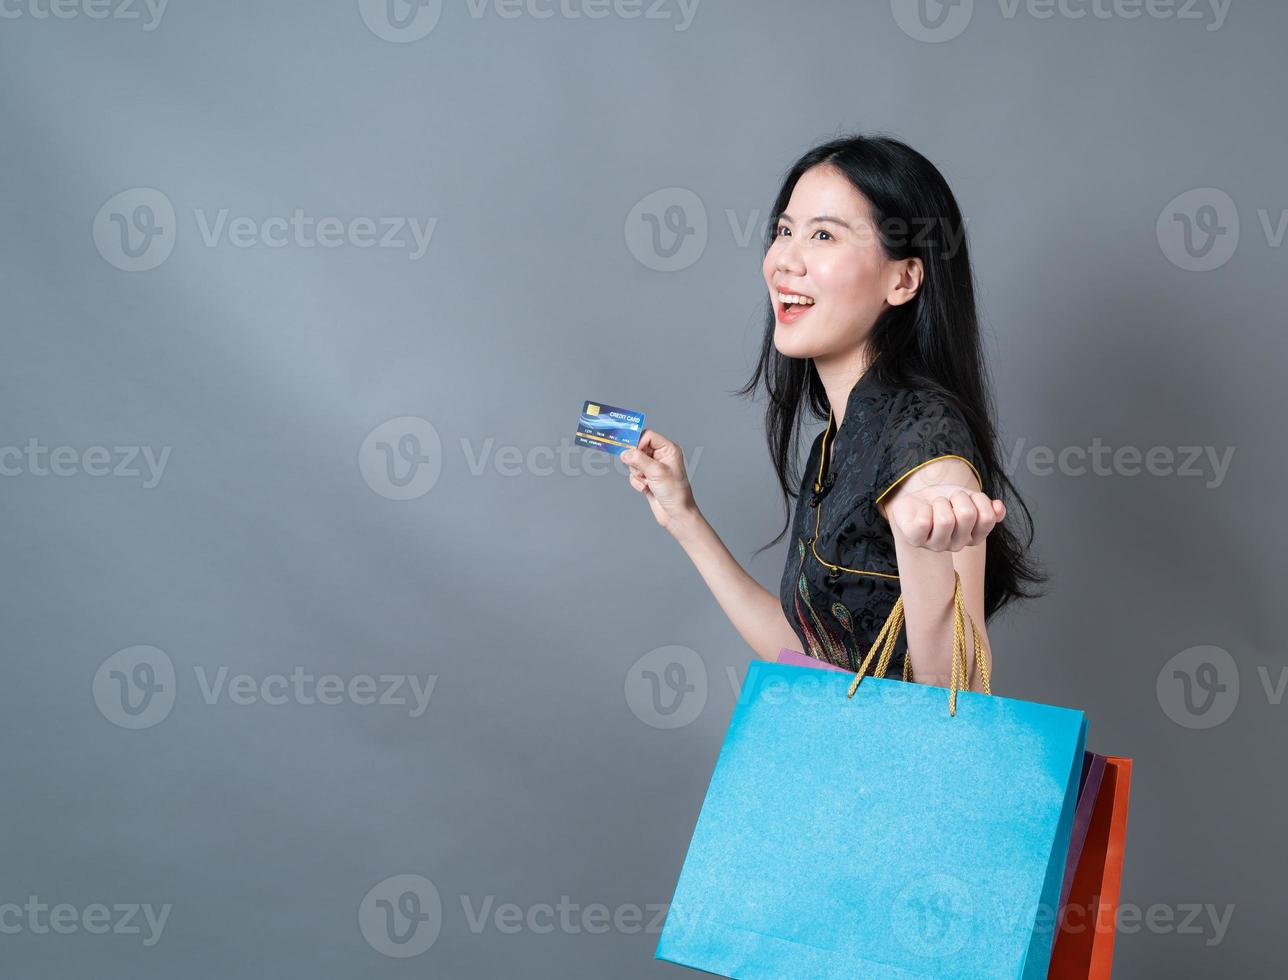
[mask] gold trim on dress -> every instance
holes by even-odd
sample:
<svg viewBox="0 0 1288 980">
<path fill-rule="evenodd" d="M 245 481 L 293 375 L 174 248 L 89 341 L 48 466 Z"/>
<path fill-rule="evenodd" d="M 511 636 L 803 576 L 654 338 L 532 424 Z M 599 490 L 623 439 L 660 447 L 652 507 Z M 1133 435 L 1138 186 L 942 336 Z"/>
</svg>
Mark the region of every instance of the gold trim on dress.
<svg viewBox="0 0 1288 980">
<path fill-rule="evenodd" d="M 822 501 L 815 507 L 816 515 L 815 534 L 810 542 L 810 547 L 815 559 L 825 566 L 833 570 L 853 574 L 884 578 L 899 581 L 899 575 L 868 570 L 853 569 L 828 562 L 819 555 L 816 545 L 820 532 Z M 956 454 L 945 454 L 925 461 L 906 471 L 873 500 L 875 508 L 887 494 L 915 471 L 931 463 L 945 459 L 957 459 L 967 464 L 976 478 L 982 492 L 983 482 L 978 470 L 970 460 Z M 828 421 L 822 441 L 818 471 L 814 485 L 815 493 L 821 490 L 825 462 L 830 462 L 827 455 L 830 441 L 836 433 L 833 428 L 834 414 L 829 405 Z"/>
<path fill-rule="evenodd" d="M 874 501 L 874 506 L 878 504 L 885 496 L 909 475 L 923 467 L 937 461 L 945 459 L 957 459 L 967 464 L 975 476 L 982 492 L 983 482 L 979 472 L 971 461 L 957 454 L 945 454 L 925 461 L 913 467 L 905 472 L 888 486 Z"/>
</svg>

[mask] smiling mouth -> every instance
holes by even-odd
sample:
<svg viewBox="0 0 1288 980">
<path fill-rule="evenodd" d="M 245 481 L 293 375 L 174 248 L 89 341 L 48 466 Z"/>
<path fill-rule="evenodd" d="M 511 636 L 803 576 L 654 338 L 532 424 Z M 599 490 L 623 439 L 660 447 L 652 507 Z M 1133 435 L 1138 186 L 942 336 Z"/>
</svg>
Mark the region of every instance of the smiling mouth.
<svg viewBox="0 0 1288 980">
<path fill-rule="evenodd" d="M 775 297 L 775 304 L 778 318 L 789 322 L 799 318 L 814 307 L 815 303 L 790 303 Z"/>
</svg>

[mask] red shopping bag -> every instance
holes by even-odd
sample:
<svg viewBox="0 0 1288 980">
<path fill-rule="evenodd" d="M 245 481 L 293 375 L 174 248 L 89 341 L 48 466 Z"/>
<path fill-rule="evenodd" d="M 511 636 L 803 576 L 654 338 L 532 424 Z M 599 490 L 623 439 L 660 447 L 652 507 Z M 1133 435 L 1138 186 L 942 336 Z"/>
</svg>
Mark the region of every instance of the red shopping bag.
<svg viewBox="0 0 1288 980">
<path fill-rule="evenodd" d="M 1055 940 L 1048 973 L 1049 980 L 1110 980 L 1117 913 L 1123 865 L 1132 765 L 1130 758 L 1107 756 L 1105 770 L 1090 828 L 1078 862 L 1072 885 Z"/>
</svg>

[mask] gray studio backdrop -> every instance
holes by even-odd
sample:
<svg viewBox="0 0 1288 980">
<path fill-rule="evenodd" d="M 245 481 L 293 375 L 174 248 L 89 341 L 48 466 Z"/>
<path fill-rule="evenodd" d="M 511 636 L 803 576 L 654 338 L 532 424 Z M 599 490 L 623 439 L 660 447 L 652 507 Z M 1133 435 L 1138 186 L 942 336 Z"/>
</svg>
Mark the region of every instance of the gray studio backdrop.
<svg viewBox="0 0 1288 980">
<path fill-rule="evenodd" d="M 740 561 L 776 589 L 786 547 L 749 559 L 782 518 L 756 402 L 731 396 L 755 362 L 763 298 L 759 236 L 781 173 L 812 142 L 855 128 L 898 134 L 941 166 L 967 214 L 1008 465 L 1033 509 L 1053 594 L 992 624 L 997 693 L 1085 709 L 1091 749 L 1136 760 L 1116 977 L 1275 977 L 1283 964 L 1285 672 L 1282 489 L 1288 479 L 1278 405 L 1285 369 L 1285 8 L 1269 1 L 993 0 L 912 3 L 554 0 L 252 2 L 5 0 L 0 7 L 2 577 L 0 976 L 20 978 L 662 977 L 679 973 L 651 955 L 750 653 L 616 464 L 571 442 L 583 398 L 636 408 L 689 453 L 698 502 Z"/>
</svg>

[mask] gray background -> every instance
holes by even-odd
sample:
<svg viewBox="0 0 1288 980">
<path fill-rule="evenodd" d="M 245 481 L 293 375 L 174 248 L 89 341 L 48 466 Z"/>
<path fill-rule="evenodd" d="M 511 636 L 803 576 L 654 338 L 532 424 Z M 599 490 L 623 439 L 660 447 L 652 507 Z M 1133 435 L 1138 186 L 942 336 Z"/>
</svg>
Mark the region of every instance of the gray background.
<svg viewBox="0 0 1288 980">
<path fill-rule="evenodd" d="M 689 453 L 698 502 L 740 561 L 776 533 L 782 513 L 760 425 L 763 404 L 730 397 L 754 364 L 763 299 L 758 232 L 784 168 L 811 143 L 851 129 L 893 132 L 937 162 L 967 215 L 1005 449 L 1035 517 L 1053 595 L 991 624 L 998 693 L 1085 709 L 1092 749 L 1136 760 L 1122 901 L 1154 917 L 1119 934 L 1116 977 L 1277 977 L 1283 964 L 1283 600 L 1283 437 L 1266 395 L 1282 389 L 1285 173 L 1283 5 L 1236 0 L 1225 18 L 1086 15 L 985 1 L 953 9 L 942 35 L 918 30 L 906 4 L 701 2 L 688 22 L 674 3 L 647 17 L 576 3 L 548 18 L 449 0 L 398 35 L 375 4 L 171 2 L 158 25 L 73 3 L 54 18 L 25 0 L 0 21 L 3 332 L 0 336 L 4 650 L 0 903 L 172 905 L 160 942 L 114 931 L 0 932 L 4 977 L 646 977 L 676 972 L 653 959 L 652 908 L 669 900 L 748 653 L 683 554 L 616 470 L 570 442 L 583 397 L 636 408 Z M 200 221 L 240 217 L 433 218 L 429 249 L 363 247 L 360 228 L 334 247 L 206 242 Z M 221 669 L 230 675 L 436 675 L 425 712 L 344 694 L 338 704 L 238 702 L 200 686 Z M 442 906 L 439 935 L 424 953 L 364 937 L 359 910 L 396 890 L 404 873 L 432 881 Z M 1094 445 L 1177 451 L 1172 470 L 1050 468 L 1028 451 Z M 700 659 L 707 698 L 660 716 L 640 684 L 679 645 Z M 141 658 L 176 671 L 146 728 L 132 729 L 112 685 Z M 141 187 L 165 196 L 148 271 L 126 271 L 111 216 L 143 219 Z M 487 900 L 529 913 L 563 901 L 580 910 L 548 931 L 469 924 Z M 126 471 L 130 451 L 170 452 L 160 478 L 102 474 L 98 446 Z M 1189 445 L 1235 451 L 1224 477 L 1175 473 Z M 782 543 L 747 566 L 774 590 L 786 555 Z M 1234 908 L 1220 941 L 1206 913 L 1179 929 L 1191 903 Z M 647 234 L 672 204 L 685 208 L 682 238 Z M 597 902 L 623 923 L 594 933 L 579 914 Z M 387 477 L 379 442 L 393 446 L 406 495 Z M 1183 214 L 1206 230 L 1185 244 Z"/>
</svg>

